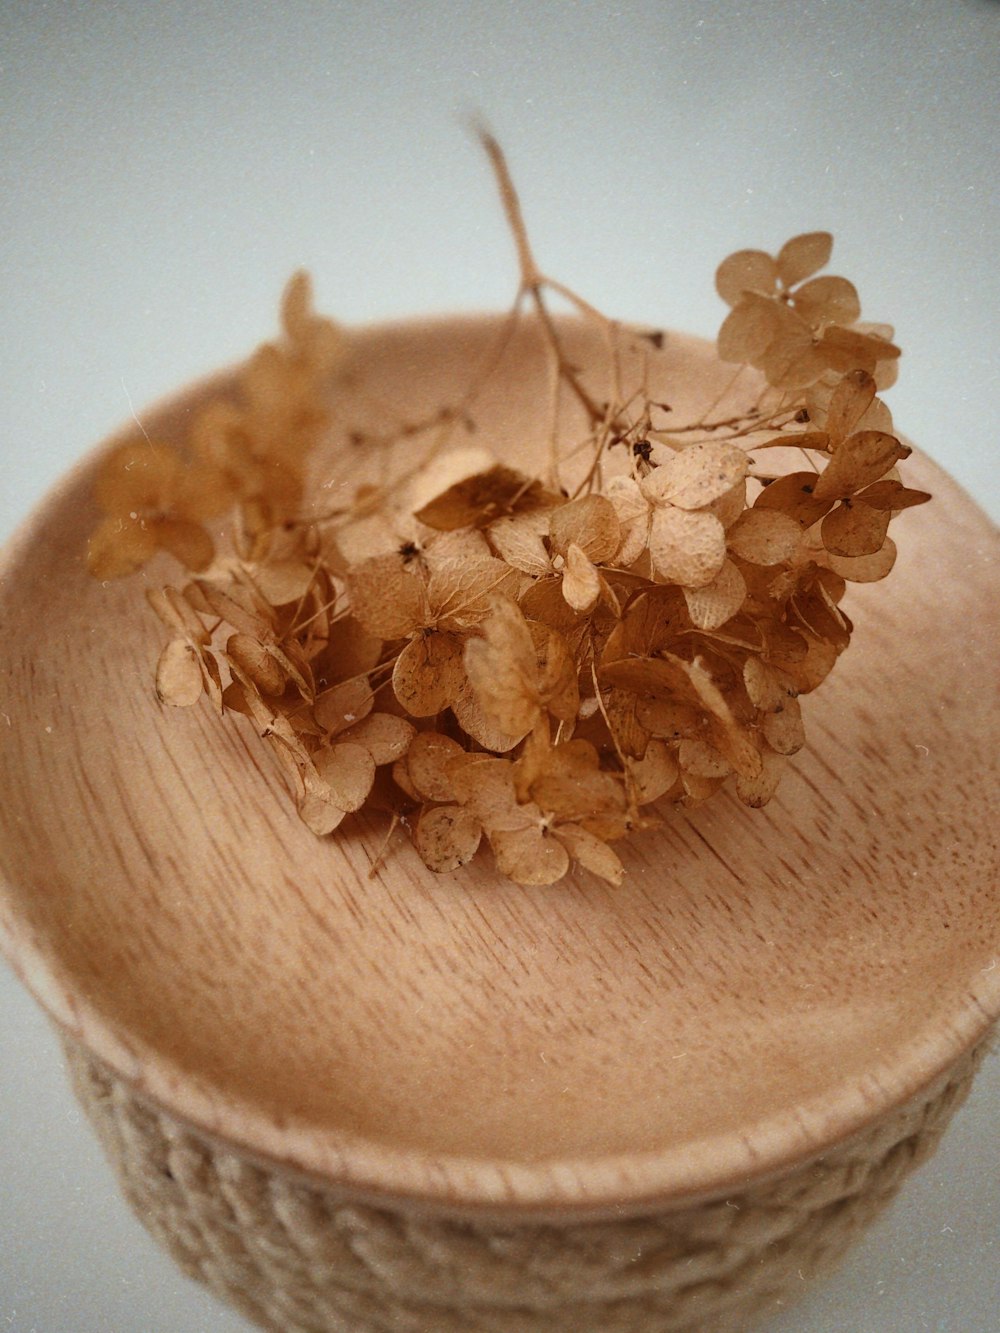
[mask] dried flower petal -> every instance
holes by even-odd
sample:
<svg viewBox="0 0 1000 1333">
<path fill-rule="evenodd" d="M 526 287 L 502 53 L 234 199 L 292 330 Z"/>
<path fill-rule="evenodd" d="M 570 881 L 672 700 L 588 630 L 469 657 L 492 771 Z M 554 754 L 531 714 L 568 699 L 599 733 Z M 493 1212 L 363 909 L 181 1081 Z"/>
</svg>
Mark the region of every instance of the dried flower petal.
<svg viewBox="0 0 1000 1333">
<path fill-rule="evenodd" d="M 392 763 L 405 754 L 416 733 L 416 728 L 403 718 L 382 712 L 376 712 L 369 715 L 342 733 L 339 739 L 344 743 L 358 744 L 369 752 L 377 766 Z"/>
<path fill-rule="evenodd" d="M 447 873 L 455 870 L 472 859 L 478 849 L 481 838 L 481 826 L 468 811 L 457 805 L 442 805 L 423 809 L 418 817 L 413 829 L 414 846 L 425 865 L 434 873 Z"/>
<path fill-rule="evenodd" d="M 383 640 L 399 639 L 426 623 L 428 612 L 427 594 L 422 580 L 395 555 L 370 557 L 349 570 L 346 579 L 353 614 L 369 633 Z"/>
<path fill-rule="evenodd" d="M 738 797 L 744 803 L 752 808 L 760 808 L 767 804 L 776 791 L 785 766 L 785 757 L 765 748 L 762 757 L 761 772 L 754 777 L 737 776 L 735 785 Z"/>
<path fill-rule="evenodd" d="M 652 518 L 648 548 L 655 572 L 663 580 L 689 587 L 701 587 L 711 582 L 721 570 L 726 557 L 726 534 L 721 522 L 711 514 L 687 511 L 669 506 L 656 508 Z"/>
<path fill-rule="evenodd" d="M 410 780 L 421 797 L 427 801 L 448 802 L 455 800 L 455 792 L 448 766 L 451 762 L 464 756 L 463 748 L 450 737 L 434 732 L 418 732 L 411 742 L 406 757 L 406 766 Z"/>
<path fill-rule="evenodd" d="M 891 515 L 889 511 L 876 509 L 859 500 L 846 500 L 823 518 L 821 536 L 826 549 L 834 555 L 852 557 L 874 554 L 881 549 L 886 537 Z"/>
<path fill-rule="evenodd" d="M 765 566 L 776 565 L 793 559 L 802 542 L 802 528 L 791 514 L 761 506 L 746 511 L 727 533 L 727 542 L 730 552 L 751 564 Z"/>
<path fill-rule="evenodd" d="M 286 681 L 285 674 L 271 653 L 253 636 L 238 633 L 229 638 L 226 645 L 226 654 L 234 669 L 264 695 L 277 696 L 284 692 Z"/>
<path fill-rule="evenodd" d="M 881 549 L 877 553 L 850 558 L 828 553 L 826 557 L 826 563 L 829 568 L 850 582 L 876 582 L 886 577 L 891 570 L 896 560 L 896 548 L 891 538 L 887 537 Z"/>
<path fill-rule="evenodd" d="M 748 458 L 744 451 L 730 444 L 707 442 L 690 445 L 647 476 L 640 484 L 643 495 L 653 504 L 669 504 L 685 510 L 701 509 L 724 495 L 745 479 L 748 471 Z"/>
<path fill-rule="evenodd" d="M 614 505 L 602 495 L 589 494 L 561 506 L 550 513 L 549 526 L 553 550 L 568 558 L 571 547 L 576 546 L 589 561 L 597 563 L 611 559 L 618 550 L 621 540 L 621 528 Z"/>
<path fill-rule="evenodd" d="M 850 495 L 884 477 L 897 461 L 908 457 L 911 450 L 893 436 L 874 431 L 864 431 L 851 436 L 841 444 L 816 482 L 815 493 L 817 499 L 840 499 Z"/>
<path fill-rule="evenodd" d="M 805 744 L 805 734 L 801 714 L 801 707 L 797 698 L 786 698 L 781 711 L 769 712 L 762 722 L 761 730 L 767 742 L 775 752 L 784 755 L 795 754 Z"/>
<path fill-rule="evenodd" d="M 794 299 L 794 310 L 814 329 L 828 323 L 850 324 L 859 318 L 861 311 L 857 290 L 847 279 L 834 276 L 823 276 L 805 283 L 797 289 Z"/>
<path fill-rule="evenodd" d="M 531 887 L 542 887 L 556 882 L 567 874 L 570 864 L 569 854 L 561 841 L 553 836 L 546 836 L 539 827 L 525 827 L 511 831 L 500 831 L 490 834 L 490 842 L 495 854 L 498 872 L 516 883 Z"/>
<path fill-rule="evenodd" d="M 450 530 L 469 526 L 486 527 L 502 516 L 544 507 L 554 500 L 541 483 L 501 464 L 496 464 L 487 470 L 457 482 L 442 494 L 420 508 L 414 516 L 421 522 L 437 530 Z"/>
<path fill-rule="evenodd" d="M 720 571 L 710 583 L 698 588 L 685 588 L 684 593 L 692 623 L 700 629 L 713 630 L 720 627 L 738 613 L 747 595 L 747 585 L 743 576 L 732 561 L 727 560 Z"/>
<path fill-rule="evenodd" d="M 774 291 L 778 278 L 778 268 L 773 258 L 764 252 L 756 250 L 742 250 L 729 255 L 716 270 L 715 283 L 718 293 L 729 306 L 736 306 L 746 291 L 752 290 L 769 294 Z"/>
<path fill-rule="evenodd" d="M 185 639 L 174 639 L 167 644 L 160 656 L 156 673 L 156 693 L 161 702 L 176 707 L 187 707 L 197 703 L 203 691 L 203 675 L 197 652 Z"/>
<path fill-rule="evenodd" d="M 660 798 L 674 786 L 679 775 L 679 766 L 674 751 L 662 740 L 651 740 L 643 758 L 630 761 L 628 771 L 635 786 L 636 797 L 638 804 L 648 804 Z"/>
<path fill-rule="evenodd" d="M 575 544 L 571 544 L 567 553 L 562 583 L 563 596 L 569 605 L 576 611 L 582 614 L 586 614 L 593 610 L 599 598 L 602 586 L 600 576 L 582 549 Z"/>
<path fill-rule="evenodd" d="M 367 678 L 349 680 L 326 691 L 317 699 L 313 711 L 315 721 L 324 732 L 334 737 L 371 713 L 374 703 L 374 695 Z"/>
<path fill-rule="evenodd" d="M 783 245 L 777 257 L 776 266 L 780 280 L 786 288 L 793 287 L 825 266 L 829 261 L 832 252 L 833 238 L 829 232 L 820 231 L 795 236 Z"/>
<path fill-rule="evenodd" d="M 572 826 L 559 828 L 557 836 L 571 858 L 586 870 L 614 886 L 619 887 L 623 881 L 625 870 L 617 854 L 601 839 L 584 829 Z"/>
<path fill-rule="evenodd" d="M 488 532 L 489 541 L 495 551 L 509 566 L 536 577 L 552 572 L 552 565 L 543 538 L 548 533 L 549 517 L 548 511 L 542 509 L 499 519 L 490 525 Z"/>
<path fill-rule="evenodd" d="M 459 634 L 434 631 L 415 635 L 397 657 L 393 670 L 392 684 L 395 697 L 411 716 L 420 717 L 434 716 L 449 706 L 465 684 L 465 673 L 462 660 L 464 640 Z"/>
<path fill-rule="evenodd" d="M 507 599 L 499 599 L 481 627 L 483 638 L 470 638 L 465 649 L 465 669 L 478 702 L 494 724 L 507 734 L 522 736 L 534 726 L 541 712 L 536 653 L 532 636 L 519 608 Z"/>
<path fill-rule="evenodd" d="M 329 787 L 333 801 L 338 808 L 348 812 L 360 809 L 372 788 L 375 776 L 375 762 L 369 750 L 363 745 L 350 743 L 338 743 L 331 748 L 318 751 L 314 756 L 315 768 L 320 777 Z"/>
</svg>

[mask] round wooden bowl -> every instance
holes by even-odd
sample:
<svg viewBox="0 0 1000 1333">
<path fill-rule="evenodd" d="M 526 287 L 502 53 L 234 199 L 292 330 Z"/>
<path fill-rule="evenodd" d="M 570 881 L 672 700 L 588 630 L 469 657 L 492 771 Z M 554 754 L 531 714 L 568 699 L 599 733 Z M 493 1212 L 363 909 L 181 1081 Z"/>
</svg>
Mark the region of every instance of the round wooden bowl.
<svg viewBox="0 0 1000 1333">
<path fill-rule="evenodd" d="M 965 1087 L 1000 1007 L 1000 897 L 992 800 L 997 789 L 1000 562 L 992 524 L 936 466 L 915 455 L 908 474 L 935 502 L 898 520 L 899 563 L 888 582 L 849 590 L 855 640 L 827 683 L 804 703 L 808 741 L 765 811 L 748 810 L 726 792 L 621 845 L 628 878 L 617 891 L 582 873 L 544 890 L 499 881 L 485 855 L 453 875 L 433 876 L 402 837 L 372 875 L 384 827 L 360 816 L 323 841 L 304 828 L 250 724 L 158 705 L 151 676 L 162 638 L 142 588 L 171 579 L 170 563 L 103 587 L 83 567 L 98 453 L 81 463 L 21 531 L 0 568 L 0 847 L 2 939 L 15 968 L 65 1034 L 76 1084 L 142 1218 L 184 1264 L 263 1325 L 283 1331 L 657 1329 L 733 1328 L 836 1257 L 934 1142 Z M 350 444 L 352 430 L 390 427 L 458 399 L 498 330 L 495 319 L 468 318 L 377 327 L 358 332 L 323 467 L 332 489 L 412 460 L 412 441 L 385 452 Z M 534 326 L 522 326 L 475 407 L 476 440 L 532 471 L 544 455 L 548 380 Z M 731 376 L 704 342 L 669 335 L 654 367 L 679 419 L 715 398 Z M 142 417 L 151 436 L 180 439 L 197 403 L 227 384 L 224 376 Z M 574 360 L 587 365 L 601 345 L 585 327 L 566 326 Z"/>
</svg>

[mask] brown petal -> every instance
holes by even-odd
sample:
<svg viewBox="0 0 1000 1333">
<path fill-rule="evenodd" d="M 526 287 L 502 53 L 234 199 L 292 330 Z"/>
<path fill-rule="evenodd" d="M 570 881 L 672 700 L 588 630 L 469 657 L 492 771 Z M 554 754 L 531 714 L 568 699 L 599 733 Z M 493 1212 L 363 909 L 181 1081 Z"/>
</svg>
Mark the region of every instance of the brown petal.
<svg viewBox="0 0 1000 1333">
<path fill-rule="evenodd" d="M 297 808 L 299 816 L 316 836 L 325 836 L 334 831 L 342 822 L 346 816 L 347 812 L 339 808 L 317 791 L 311 789 L 299 798 Z"/>
<path fill-rule="evenodd" d="M 441 629 L 460 630 L 479 624 L 490 612 L 497 598 L 516 596 L 523 581 L 519 573 L 501 560 L 487 556 L 480 559 L 449 559 L 434 567 L 427 589 L 427 597 L 434 623 Z"/>
<path fill-rule="evenodd" d="M 305 597 L 316 576 L 316 567 L 301 560 L 293 559 L 280 559 L 258 564 L 253 568 L 252 576 L 255 586 L 267 602 L 276 607 L 297 603 Z"/>
<path fill-rule="evenodd" d="M 182 469 L 181 461 L 175 451 L 168 446 L 143 440 L 128 443 L 114 450 L 103 462 L 95 483 L 95 497 L 100 508 L 107 514 L 125 518 L 133 511 L 165 509 L 169 504 L 175 483 Z"/>
<path fill-rule="evenodd" d="M 533 576 L 541 576 L 551 572 L 551 561 L 543 539 L 548 530 L 548 512 L 543 510 L 531 512 L 497 520 L 487 531 L 490 544 L 499 556 L 512 567 Z"/>
<path fill-rule="evenodd" d="M 716 290 L 728 305 L 735 306 L 746 291 L 753 290 L 769 295 L 773 293 L 777 284 L 777 267 L 774 259 L 767 253 L 757 250 L 742 250 L 729 255 L 718 267 L 715 277 Z"/>
<path fill-rule="evenodd" d="M 833 238 L 829 232 L 819 231 L 795 236 L 783 245 L 777 257 L 776 264 L 779 278 L 786 288 L 792 287 L 825 266 L 829 261 L 832 252 Z"/>
<path fill-rule="evenodd" d="M 891 538 L 887 537 L 880 551 L 869 555 L 849 558 L 827 553 L 826 564 L 835 572 L 850 582 L 874 582 L 886 577 L 893 567 L 896 557 L 896 548 Z"/>
<path fill-rule="evenodd" d="M 637 722 L 654 737 L 669 740 L 676 740 L 693 733 L 700 727 L 702 719 L 700 712 L 689 703 L 667 698 L 648 697 L 638 699 L 636 707 Z"/>
<path fill-rule="evenodd" d="M 482 828 L 468 810 L 456 805 L 442 805 L 421 810 L 413 829 L 414 846 L 425 865 L 435 873 L 446 873 L 455 870 L 472 859 L 478 848 L 481 838 Z"/>
<path fill-rule="evenodd" d="M 532 635 L 519 608 L 507 599 L 499 599 L 482 625 L 483 638 L 469 638 L 465 648 L 464 665 L 476 701 L 494 725 L 509 735 L 523 735 L 535 725 L 541 709 L 536 651 Z"/>
<path fill-rule="evenodd" d="M 456 798 L 448 766 L 450 762 L 463 756 L 464 752 L 459 744 L 451 738 L 437 732 L 418 732 L 411 742 L 405 759 L 408 777 L 414 788 L 425 800 L 450 802 Z"/>
<path fill-rule="evenodd" d="M 485 527 L 504 515 L 542 507 L 552 499 L 541 483 L 499 463 L 488 470 L 461 480 L 416 512 L 415 517 L 427 526 L 440 530 L 450 530 L 472 525 Z"/>
<path fill-rule="evenodd" d="M 854 557 L 869 555 L 881 550 L 885 540 L 891 515 L 889 511 L 875 509 L 859 500 L 846 500 L 824 517 L 821 527 L 822 541 L 828 552 L 838 556 Z"/>
<path fill-rule="evenodd" d="M 662 740 L 651 740 L 644 757 L 629 762 L 628 769 L 636 789 L 636 798 L 639 804 L 648 804 L 660 798 L 675 784 L 679 773 L 679 767 L 674 749 Z"/>
<path fill-rule="evenodd" d="M 703 442 L 690 445 L 653 471 L 639 484 L 645 498 L 655 505 L 668 504 L 684 510 L 700 509 L 717 500 L 739 485 L 747 475 L 749 463 L 747 454 L 741 449 L 726 443 Z"/>
<path fill-rule="evenodd" d="M 450 705 L 464 684 L 465 675 L 462 663 L 463 640 L 459 635 L 435 631 L 415 635 L 398 656 L 393 669 L 392 682 L 395 697 L 411 716 L 424 717 L 434 716 Z"/>
<path fill-rule="evenodd" d="M 600 838 L 582 828 L 572 825 L 564 825 L 557 830 L 556 835 L 574 861 L 593 874 L 616 887 L 620 886 L 624 877 L 624 868 L 617 854 Z"/>
<path fill-rule="evenodd" d="M 781 326 L 781 319 L 774 301 L 748 292 L 731 311 L 720 328 L 717 340 L 718 355 L 722 361 L 757 365 L 771 343 L 778 334 Z"/>
<path fill-rule="evenodd" d="M 161 702 L 176 707 L 186 707 L 194 705 L 199 699 L 203 691 L 203 675 L 197 652 L 185 639 L 174 639 L 166 645 L 160 656 L 156 672 L 156 693 Z"/>
<path fill-rule="evenodd" d="M 748 658 L 744 664 L 743 673 L 744 684 L 751 702 L 757 708 L 767 712 L 772 712 L 783 706 L 788 696 L 788 689 L 776 672 L 759 658 L 753 656 Z"/>
<path fill-rule="evenodd" d="M 727 622 L 740 610 L 747 595 L 747 586 L 742 574 L 732 561 L 727 560 L 718 574 L 710 583 L 698 588 L 685 588 L 684 593 L 692 623 L 702 630 L 714 630 Z"/>
<path fill-rule="evenodd" d="M 801 715 L 801 707 L 797 698 L 786 698 L 781 711 L 767 714 L 762 723 L 761 730 L 768 743 L 774 751 L 783 755 L 795 754 L 805 744 L 805 733 Z"/>
<path fill-rule="evenodd" d="M 908 457 L 912 450 L 893 436 L 876 431 L 863 431 L 850 436 L 839 446 L 816 483 L 815 492 L 817 499 L 839 499 L 852 494 L 884 477 L 897 461 Z"/>
<path fill-rule="evenodd" d="M 732 771 L 730 765 L 720 752 L 702 740 L 696 739 L 685 739 L 680 742 L 677 755 L 679 765 L 682 771 L 703 778 L 721 778 L 726 776 Z"/>
<path fill-rule="evenodd" d="M 325 691 L 316 701 L 313 712 L 316 723 L 331 736 L 335 736 L 371 713 L 374 703 L 374 696 L 367 677 L 357 679 L 347 681 Z"/>
<path fill-rule="evenodd" d="M 760 773 L 754 777 L 737 776 L 735 785 L 738 797 L 744 803 L 752 808 L 760 808 L 767 804 L 774 794 L 779 784 L 786 762 L 785 757 L 765 748 L 762 755 L 762 765 Z"/>
<path fill-rule="evenodd" d="M 793 301 L 794 309 L 814 329 L 829 323 L 845 325 L 852 323 L 860 317 L 861 308 L 856 287 L 845 278 L 833 276 L 824 276 L 805 283 L 796 290 Z"/>
<path fill-rule="evenodd" d="M 848 372 L 837 384 L 830 397 L 826 413 L 826 430 L 833 441 L 842 441 L 852 433 L 871 406 L 876 390 L 874 379 L 866 370 L 859 369 Z"/>
<path fill-rule="evenodd" d="M 428 609 L 426 594 L 422 580 L 393 553 L 364 560 L 347 571 L 346 582 L 354 616 L 369 633 L 384 640 L 400 638 L 427 623 Z"/>
<path fill-rule="evenodd" d="M 567 553 L 562 582 L 563 595 L 569 606 L 579 613 L 587 614 L 593 610 L 599 598 L 601 590 L 601 581 L 598 572 L 580 547 L 571 544 Z"/>
<path fill-rule="evenodd" d="M 755 501 L 754 510 L 770 509 L 779 511 L 791 518 L 803 528 L 808 528 L 817 521 L 831 508 L 834 498 L 818 498 L 816 492 L 819 478 L 816 473 L 804 471 L 785 475 L 766 486 Z"/>
<path fill-rule="evenodd" d="M 155 522 L 154 531 L 158 545 L 167 551 L 189 570 L 199 572 L 207 568 L 214 558 L 214 543 L 206 531 L 199 524 L 183 519 L 160 518 Z"/>
<path fill-rule="evenodd" d="M 719 520 L 710 514 L 686 511 L 669 506 L 658 506 L 654 512 L 650 530 L 649 549 L 654 571 L 663 580 L 689 587 L 699 587 L 711 582 L 722 568 L 726 553 L 726 532 Z"/>
<path fill-rule="evenodd" d="M 360 745 L 369 751 L 376 765 L 385 765 L 393 762 L 405 754 L 416 733 L 415 727 L 404 719 L 394 715 L 380 712 L 370 714 L 341 734 L 340 741 Z"/>
<path fill-rule="evenodd" d="M 497 832 L 490 835 L 490 842 L 495 854 L 498 871 L 516 883 L 528 886 L 545 886 L 558 881 L 568 872 L 570 863 L 568 851 L 556 837 L 544 835 L 538 827 L 530 827 L 511 832 Z"/>
<path fill-rule="evenodd" d="M 576 545 L 592 563 L 610 560 L 616 553 L 621 542 L 621 529 L 617 513 L 611 501 L 601 495 L 590 493 L 555 509 L 550 516 L 550 532 L 553 550 L 567 557 L 571 546 Z"/>
<path fill-rule="evenodd" d="M 286 680 L 285 673 L 267 649 L 254 637 L 240 633 L 230 636 L 226 645 L 226 655 L 235 670 L 255 687 L 260 694 L 278 696 L 284 691 Z"/>
<path fill-rule="evenodd" d="M 727 544 L 733 554 L 753 565 L 770 566 L 791 560 L 801 545 L 803 531 L 795 518 L 777 508 L 756 506 L 744 514 L 727 533 Z"/>
<path fill-rule="evenodd" d="M 929 493 L 905 488 L 900 481 L 893 480 L 883 480 L 875 483 L 864 490 L 856 498 L 873 508 L 887 510 L 893 513 L 928 502 L 932 497 Z"/>
<path fill-rule="evenodd" d="M 313 756 L 316 770 L 322 780 L 329 786 L 333 801 L 338 808 L 350 812 L 360 809 L 372 788 L 375 776 L 375 762 L 367 748 L 360 744 L 338 743 L 330 749 L 320 750 Z"/>
<path fill-rule="evenodd" d="M 497 754 L 505 754 L 514 748 L 523 737 L 525 731 L 520 731 L 516 734 L 510 734 L 496 724 L 474 694 L 467 681 L 463 688 L 452 702 L 451 708 L 459 724 L 465 733 L 485 749 Z"/>
<path fill-rule="evenodd" d="M 564 637 L 557 632 L 533 621 L 529 626 L 538 660 L 540 694 L 549 711 L 556 718 L 567 723 L 575 721 L 578 713 L 580 700 L 577 668 Z"/>
</svg>

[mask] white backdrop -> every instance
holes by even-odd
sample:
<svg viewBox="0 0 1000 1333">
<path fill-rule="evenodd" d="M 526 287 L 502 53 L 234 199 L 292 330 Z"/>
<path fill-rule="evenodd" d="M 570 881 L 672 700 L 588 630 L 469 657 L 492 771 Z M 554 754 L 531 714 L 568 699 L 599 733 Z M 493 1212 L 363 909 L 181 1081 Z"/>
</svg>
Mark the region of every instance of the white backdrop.
<svg viewBox="0 0 1000 1333">
<path fill-rule="evenodd" d="M 544 0 L 211 4 L 38 0 L 2 7 L 0 400 L 0 539 L 82 451 L 143 405 L 208 369 L 240 357 L 274 328 L 276 300 L 288 273 L 303 263 L 314 272 L 321 307 L 349 322 L 428 311 L 504 307 L 515 287 L 514 259 L 484 159 L 464 127 L 470 111 L 482 111 L 507 149 L 541 263 L 611 314 L 712 336 L 724 311 L 711 285 L 716 262 L 736 247 L 775 249 L 792 233 L 824 227 L 837 235 L 833 267 L 859 285 L 866 317 L 895 323 L 904 354 L 900 383 L 889 396 L 897 423 L 998 515 L 996 369 L 998 289 L 993 90 L 1000 51 L 1000 6 L 990 0 L 774 0 L 767 4 Z M 0 1326 L 25 1333 L 232 1333 L 247 1326 L 176 1274 L 127 1215 L 63 1085 L 53 1042 L 36 1010 L 6 970 L 0 974 L 0 1099 L 6 1156 L 0 1168 Z M 844 1270 L 773 1331 L 996 1333 L 996 1270 L 1000 1267 L 999 1061 L 993 1061 L 938 1157 Z"/>
</svg>

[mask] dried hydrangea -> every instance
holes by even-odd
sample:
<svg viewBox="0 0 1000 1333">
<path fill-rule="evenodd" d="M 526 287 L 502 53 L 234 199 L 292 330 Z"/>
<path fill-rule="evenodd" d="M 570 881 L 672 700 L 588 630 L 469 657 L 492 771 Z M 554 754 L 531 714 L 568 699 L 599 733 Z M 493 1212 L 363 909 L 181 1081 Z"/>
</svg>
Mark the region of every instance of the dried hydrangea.
<svg viewBox="0 0 1000 1333">
<path fill-rule="evenodd" d="M 363 487 L 335 514 L 317 514 L 308 494 L 309 464 L 325 433 L 349 337 L 313 312 L 308 279 L 297 274 L 282 300 L 282 337 L 258 350 L 239 375 L 235 393 L 201 408 L 181 451 L 155 441 L 129 442 L 106 456 L 95 489 L 102 516 L 87 550 L 90 570 L 101 579 L 130 575 L 161 551 L 179 564 L 182 577 L 147 594 L 169 637 L 154 671 L 161 702 L 189 707 L 206 695 L 213 709 L 247 718 L 287 773 L 301 819 L 323 837 L 363 807 L 386 811 L 433 872 L 455 871 L 488 844 L 500 874 L 526 885 L 552 884 L 576 865 L 616 885 L 624 872 L 613 843 L 656 822 L 671 805 L 696 806 L 728 782 L 748 806 L 764 806 L 805 737 L 800 697 L 819 687 L 849 643 L 853 626 L 841 606 L 848 582 L 882 579 L 895 561 L 889 526 L 899 513 L 931 498 L 905 486 L 898 469 L 908 454 L 878 393 L 892 380 L 899 351 L 888 328 L 862 324 L 858 291 L 844 278 L 822 275 L 833 245 L 826 232 L 793 237 L 773 256 L 750 249 L 728 256 L 716 274 L 717 289 L 730 308 L 719 334 L 719 357 L 760 371 L 768 387 L 745 417 L 656 430 L 660 405 L 633 391 L 595 400 L 566 354 L 544 299 L 554 289 L 615 339 L 619 329 L 536 267 L 502 153 L 484 136 L 522 264 L 516 307 L 535 306 L 554 374 L 583 412 L 586 430 L 564 455 L 588 451 L 593 464 L 571 494 L 553 456 L 540 476 L 523 475 L 478 448 L 448 446 L 448 428 L 408 489 Z M 440 413 L 437 424 L 458 423 L 475 393 Z"/>
</svg>

